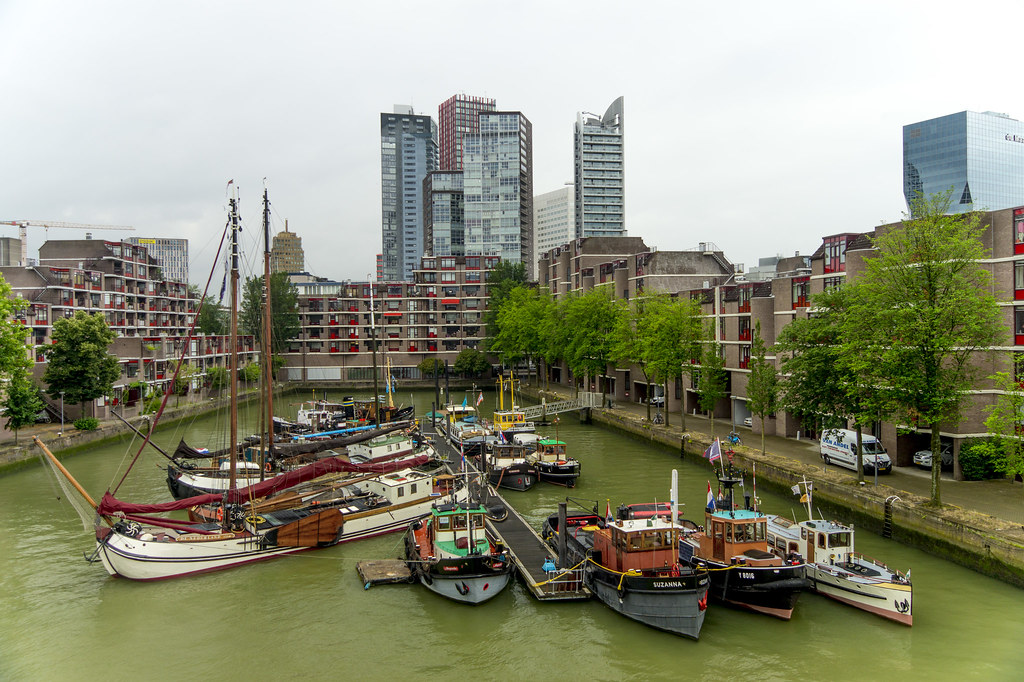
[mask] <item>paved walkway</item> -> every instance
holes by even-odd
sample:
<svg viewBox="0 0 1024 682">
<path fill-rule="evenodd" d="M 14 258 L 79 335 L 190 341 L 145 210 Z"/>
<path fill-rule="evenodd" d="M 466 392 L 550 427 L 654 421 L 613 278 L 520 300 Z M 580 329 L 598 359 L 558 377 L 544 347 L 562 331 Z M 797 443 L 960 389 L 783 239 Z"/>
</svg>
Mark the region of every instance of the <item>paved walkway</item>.
<svg viewBox="0 0 1024 682">
<path fill-rule="evenodd" d="M 951 474 L 943 471 L 940 492 L 942 503 L 987 514 L 1024 527 L 1024 485 L 1006 480 L 976 481 L 955 481 Z M 766 452 L 791 458 L 805 463 L 824 468 L 816 440 L 799 440 L 765 435 L 764 443 Z M 879 482 L 894 488 L 927 498 L 931 496 L 931 471 L 912 466 L 894 467 L 892 473 L 879 476 Z M 734 428 L 728 420 L 715 419 L 713 435 L 711 431 L 711 421 L 704 416 L 688 414 L 685 421 L 688 431 L 724 437 Z M 637 418 L 646 418 L 648 405 L 615 401 L 613 411 L 632 415 Z M 736 430 L 744 446 L 761 450 L 761 436 L 748 427 L 736 426 Z M 670 415 L 670 426 L 652 426 L 681 436 L 679 412 Z M 551 387 L 546 392 L 571 397 L 571 392 L 560 387 Z M 856 473 L 834 466 L 828 467 L 833 471 L 848 473 L 855 480 Z M 866 485 L 874 485 L 874 476 L 865 475 Z M 658 409 L 652 405 L 652 416 Z"/>
</svg>

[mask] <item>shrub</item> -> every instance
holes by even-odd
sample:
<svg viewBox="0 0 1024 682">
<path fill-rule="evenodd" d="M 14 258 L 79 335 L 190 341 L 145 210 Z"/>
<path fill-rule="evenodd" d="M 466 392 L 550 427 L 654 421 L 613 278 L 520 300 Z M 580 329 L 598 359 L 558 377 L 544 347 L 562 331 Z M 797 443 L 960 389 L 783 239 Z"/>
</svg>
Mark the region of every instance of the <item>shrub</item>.
<svg viewBox="0 0 1024 682">
<path fill-rule="evenodd" d="M 96 430 L 99 425 L 99 419 L 92 417 L 83 417 L 74 421 L 73 425 L 77 430 L 88 431 Z"/>
<path fill-rule="evenodd" d="M 1001 443 L 996 439 L 970 439 L 965 441 L 960 450 L 959 459 L 962 472 L 965 480 L 984 480 L 1000 477 L 999 463 L 1003 456 Z"/>
</svg>

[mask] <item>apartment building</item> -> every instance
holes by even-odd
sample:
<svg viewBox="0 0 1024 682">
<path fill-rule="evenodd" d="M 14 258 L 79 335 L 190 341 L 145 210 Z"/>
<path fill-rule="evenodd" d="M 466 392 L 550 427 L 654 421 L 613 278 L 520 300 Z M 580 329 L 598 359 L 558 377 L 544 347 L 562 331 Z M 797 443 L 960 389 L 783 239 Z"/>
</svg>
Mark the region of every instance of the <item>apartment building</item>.
<svg viewBox="0 0 1024 682">
<path fill-rule="evenodd" d="M 424 256 L 411 281 L 376 282 L 330 281 L 312 278 L 292 279 L 299 292 L 300 336 L 291 342 L 286 353 L 285 379 L 295 381 L 334 381 L 357 382 L 373 381 L 374 339 L 380 352 L 376 360 L 379 367 L 387 359 L 396 378 L 419 379 L 418 364 L 433 356 L 452 365 L 459 353 L 466 348 L 478 348 L 485 336 L 483 314 L 486 308 L 488 273 L 500 262 L 497 256 Z"/>
<path fill-rule="evenodd" d="M 187 283 L 154 278 L 163 272 L 145 245 L 87 239 L 48 241 L 39 249 L 39 265 L 1 267 L 0 274 L 12 286 L 13 294 L 27 300 L 30 306 L 16 320 L 32 329 L 28 339 L 36 365 L 33 373 L 40 378 L 45 370 L 46 359 L 41 350 L 51 343 L 53 320 L 73 317 L 76 312 L 101 313 L 118 336 L 110 350 L 121 363 L 121 378 L 115 382 L 113 394 L 92 407 L 93 416 L 108 417 L 110 407 L 133 408 L 141 396 L 142 383 L 154 390 L 163 390 L 167 387 L 181 351 L 187 349 L 185 360 L 198 370 L 197 385 L 211 365 L 228 366 L 228 337 L 201 336 L 188 340 L 188 333 L 195 315 L 196 299 L 190 298 Z M 258 356 L 253 337 L 244 337 L 238 341 L 243 363 L 256 361 Z"/>
</svg>

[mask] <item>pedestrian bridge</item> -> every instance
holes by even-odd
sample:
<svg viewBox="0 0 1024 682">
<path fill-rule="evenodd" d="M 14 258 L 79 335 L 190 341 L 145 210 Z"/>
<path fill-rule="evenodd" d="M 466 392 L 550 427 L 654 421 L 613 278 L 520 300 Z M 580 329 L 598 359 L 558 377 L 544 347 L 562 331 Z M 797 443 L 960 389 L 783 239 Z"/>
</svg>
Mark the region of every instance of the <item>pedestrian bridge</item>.
<svg viewBox="0 0 1024 682">
<path fill-rule="evenodd" d="M 602 406 L 601 402 L 602 394 L 591 392 L 580 392 L 577 398 L 549 403 L 542 399 L 542 404 L 518 408 L 527 420 L 533 420 L 560 413 L 588 408 L 596 408 Z"/>
</svg>

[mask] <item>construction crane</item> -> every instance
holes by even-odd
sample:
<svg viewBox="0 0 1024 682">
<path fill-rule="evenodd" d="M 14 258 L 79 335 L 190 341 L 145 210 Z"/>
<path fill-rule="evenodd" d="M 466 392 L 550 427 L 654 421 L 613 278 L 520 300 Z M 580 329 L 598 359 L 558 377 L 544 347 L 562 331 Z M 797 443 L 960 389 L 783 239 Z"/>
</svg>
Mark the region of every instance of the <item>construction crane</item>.
<svg viewBox="0 0 1024 682">
<path fill-rule="evenodd" d="M 21 242 L 21 260 L 20 265 L 23 267 L 27 265 L 27 227 L 62 228 L 97 230 L 115 230 L 134 231 L 134 228 L 130 226 L 109 226 L 53 221 L 21 220 L 15 220 L 11 221 L 0 221 L 0 225 L 9 225 L 19 227 L 19 235 Z"/>
</svg>

